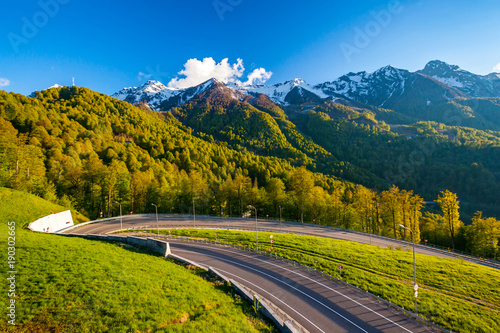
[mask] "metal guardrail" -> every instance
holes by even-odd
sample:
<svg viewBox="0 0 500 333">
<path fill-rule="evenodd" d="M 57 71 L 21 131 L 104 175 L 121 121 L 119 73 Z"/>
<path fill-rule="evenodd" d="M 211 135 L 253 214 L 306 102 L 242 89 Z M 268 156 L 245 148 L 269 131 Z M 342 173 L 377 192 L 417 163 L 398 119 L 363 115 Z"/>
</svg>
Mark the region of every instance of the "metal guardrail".
<svg viewBox="0 0 500 333">
<path fill-rule="evenodd" d="M 470 253 L 458 250 L 451 250 L 448 248 L 442 246 L 431 244 L 423 244 L 417 243 L 414 247 L 425 250 L 430 250 L 447 254 L 449 255 L 454 254 L 458 255 L 464 258 L 492 266 L 500 270 L 500 261 L 478 257 Z M 303 226 L 322 228 L 328 230 L 344 232 L 366 236 L 381 240 L 396 242 L 402 245 L 409 246 L 413 246 L 413 243 L 408 241 L 360 231 L 330 226 L 308 223 L 303 223 L 291 221 L 282 221 L 281 223 L 290 225 Z M 249 221 L 249 219 L 237 216 L 230 216 L 226 217 L 205 215 L 197 215 L 197 217 L 203 217 L 222 220 L 233 219 L 244 221 Z M 67 231 L 74 228 L 88 224 L 98 223 L 99 222 L 119 219 L 120 216 L 96 220 L 76 225 L 63 230 L 61 231 Z M 158 214 L 158 216 L 169 217 L 167 216 L 184 217 L 187 219 L 194 215 L 170 214 Z M 124 215 L 123 218 L 130 217 L 139 217 L 143 216 L 152 217 L 157 215 L 155 214 L 135 214 L 133 215 Z M 261 228 L 261 231 L 283 232 L 281 229 Z M 258 221 L 265 222 L 273 222 L 280 223 L 280 220 L 264 219 L 258 219 Z M 296 234 L 318 236 L 315 234 L 304 232 L 293 232 Z M 196 224 L 196 228 L 201 228 L 214 227 L 212 226 L 205 226 L 201 224 Z M 255 230 L 255 228 L 251 229 L 240 228 L 240 230 Z M 159 225 L 165 227 L 172 227 L 172 225 Z M 156 228 L 156 225 L 147 227 L 151 228 Z M 221 230 L 225 228 L 217 228 Z"/>
<path fill-rule="evenodd" d="M 255 297 L 261 306 L 258 310 L 271 319 L 282 332 L 303 333 L 309 333 L 308 330 L 273 303 L 250 288 L 243 285 L 232 279 L 227 278 L 216 269 L 212 267 L 208 267 L 208 268 L 197 263 L 182 257 L 174 254 L 170 254 L 167 256 L 176 260 L 184 262 L 190 265 L 195 266 L 207 271 L 211 272 L 216 275 L 221 279 L 230 284 L 236 292 L 240 294 L 248 300 L 251 304 Z M 262 307 L 266 310 L 267 311 L 263 311 Z"/>
<path fill-rule="evenodd" d="M 430 245 L 414 244 L 416 248 L 424 250 L 429 250 L 443 253 L 449 255 L 456 254 L 463 259 L 467 259 L 472 262 L 479 262 L 495 268 L 500 269 L 500 262 L 487 259 L 484 259 L 468 255 L 461 255 L 451 251 L 440 249 Z M 398 243 L 405 246 L 412 247 L 413 243 L 406 241 L 383 236 L 370 234 L 356 231 L 325 226 L 315 225 L 310 225 L 308 226 L 322 227 L 339 231 L 359 234 L 365 236 L 371 236 L 378 239 Z M 256 228 L 249 228 L 237 226 L 232 227 L 230 226 L 221 226 L 201 224 L 197 224 L 195 228 L 206 229 L 233 230 L 250 231 L 255 231 Z M 271 232 L 293 234 L 311 236 L 319 236 L 313 233 L 300 231 L 295 231 L 291 232 L 283 229 L 278 229 L 266 227 L 261 227 L 256 230 L 263 232 Z M 160 224 L 159 227 L 177 229 L 188 229 L 191 227 L 184 225 Z M 157 224 L 151 225 L 141 226 L 125 229 L 122 231 L 142 229 L 157 229 Z M 296 223 L 294 222 L 286 222 L 289 223 Z M 300 222 L 299 225 L 303 225 Z M 112 231 L 111 233 L 116 231 Z"/>
<path fill-rule="evenodd" d="M 277 317 L 283 326 L 287 325 L 287 322 L 291 324 L 297 333 L 308 333 L 310 332 L 306 329 L 299 323 L 291 317 L 279 307 L 251 289 L 243 285 L 242 285 L 231 279 L 230 282 L 234 285 L 235 283 L 237 287 L 242 289 L 246 291 L 250 295 L 252 295 L 259 300 L 259 302 L 266 305 L 272 311 L 270 311 L 273 316 Z"/>
</svg>

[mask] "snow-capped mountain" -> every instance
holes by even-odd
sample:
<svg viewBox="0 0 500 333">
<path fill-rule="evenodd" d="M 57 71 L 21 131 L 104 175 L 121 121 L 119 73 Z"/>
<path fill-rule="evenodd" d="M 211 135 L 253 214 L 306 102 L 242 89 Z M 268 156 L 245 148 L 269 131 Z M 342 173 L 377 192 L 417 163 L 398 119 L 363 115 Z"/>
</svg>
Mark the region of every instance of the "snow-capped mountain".
<svg viewBox="0 0 500 333">
<path fill-rule="evenodd" d="M 250 95 L 255 97 L 263 93 L 273 102 L 282 107 L 291 105 L 310 104 L 318 104 L 327 99 L 342 99 L 395 110 L 410 114 L 421 112 L 430 106 L 448 102 L 458 98 L 487 97 L 500 97 L 500 74 L 494 73 L 485 76 L 477 75 L 440 61 L 430 61 L 422 71 L 413 72 L 388 66 L 379 69 L 372 73 L 365 72 L 349 73 L 333 81 L 327 82 L 312 86 L 300 79 L 296 79 L 272 85 L 241 85 L 234 83 L 224 84 L 214 78 L 196 86 L 184 89 L 171 89 L 157 81 L 149 81 L 139 87 L 126 88 L 112 95 L 116 98 L 133 103 L 144 101 L 154 110 L 168 110 L 174 107 L 184 104 L 214 85 L 220 90 L 225 90 L 224 94 L 240 101 Z"/>
<path fill-rule="evenodd" d="M 397 69 L 391 66 L 386 66 L 372 73 L 363 72 L 353 73 L 349 73 L 341 77 L 334 81 L 327 82 L 314 87 L 329 96 L 343 96 L 356 101 L 368 104 L 374 104 L 381 107 L 393 96 L 402 95 L 405 91 L 405 85 L 413 79 L 408 71 Z"/>
<path fill-rule="evenodd" d="M 243 93 L 225 85 L 221 82 L 214 78 L 209 80 L 196 86 L 183 89 L 173 89 L 167 87 L 158 81 L 151 80 L 147 82 L 139 87 L 126 88 L 110 96 L 131 103 L 136 103 L 144 101 L 148 104 L 151 109 L 156 111 L 169 109 L 183 104 L 206 91 L 209 88 L 214 87 L 222 91 L 223 90 L 231 97 L 238 100 L 242 100 L 245 97 Z"/>
<path fill-rule="evenodd" d="M 243 86 L 234 84 L 229 85 L 232 87 L 247 94 L 255 96 L 262 94 L 266 95 L 270 100 L 279 105 L 284 106 L 292 104 L 301 104 L 309 102 L 318 102 L 320 99 L 329 97 L 320 90 L 314 88 L 301 79 L 296 78 L 296 79 L 272 85 L 247 85 Z"/>
<path fill-rule="evenodd" d="M 353 73 L 349 73 L 333 81 L 320 84 L 314 87 L 329 96 L 344 96 L 349 99 L 354 101 L 385 108 L 406 111 L 415 111 L 418 109 L 423 109 L 432 104 L 437 104 L 448 102 L 452 99 L 466 97 L 466 94 L 455 88 L 447 85 L 433 78 L 417 72 L 409 72 L 408 70 L 398 69 L 391 66 L 386 66 L 372 73 L 363 72 Z"/>
<path fill-rule="evenodd" d="M 493 73 L 484 76 L 471 73 L 471 72 L 464 70 L 455 65 L 450 65 L 444 62 L 437 60 L 429 62 L 424 69 L 418 72 L 431 77 L 443 83 L 453 87 L 465 93 L 471 97 L 500 97 L 500 73 Z"/>
<path fill-rule="evenodd" d="M 130 103 L 136 103 L 144 101 L 148 103 L 149 107 L 153 110 L 159 110 L 159 107 L 162 102 L 180 93 L 180 90 L 168 88 L 159 81 L 150 80 L 138 87 L 133 87 L 125 88 L 111 96 L 120 100 L 126 101 Z"/>
<path fill-rule="evenodd" d="M 240 85 L 233 83 L 224 84 L 216 79 L 211 79 L 201 84 L 193 87 L 182 89 L 172 89 L 167 87 L 160 82 L 151 80 L 138 87 L 125 88 L 111 96 L 118 99 L 132 103 L 144 101 L 148 103 L 149 107 L 153 110 L 166 110 L 183 104 L 205 91 L 209 86 L 216 84 L 221 90 L 223 86 L 230 90 L 234 98 L 241 100 L 247 95 L 256 96 L 260 94 L 266 95 L 270 100 L 279 105 L 283 106 L 293 104 L 300 104 L 308 102 L 318 102 L 323 98 L 329 97 L 321 91 L 314 88 L 301 79 L 296 79 L 273 85 Z"/>
<path fill-rule="evenodd" d="M 214 102 L 222 97 L 227 101 L 234 100 L 242 101 L 246 98 L 245 94 L 224 84 L 224 83 L 214 78 L 212 78 L 203 83 L 193 87 L 178 90 L 178 93 L 163 101 L 159 107 L 162 110 L 167 110 L 195 99 L 207 99 Z"/>
</svg>

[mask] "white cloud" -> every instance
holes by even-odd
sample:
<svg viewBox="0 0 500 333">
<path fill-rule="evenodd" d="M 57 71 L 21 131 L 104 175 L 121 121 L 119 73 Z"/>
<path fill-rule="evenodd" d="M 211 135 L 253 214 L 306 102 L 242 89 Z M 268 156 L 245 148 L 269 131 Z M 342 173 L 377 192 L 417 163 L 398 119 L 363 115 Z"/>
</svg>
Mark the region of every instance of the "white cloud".
<svg viewBox="0 0 500 333">
<path fill-rule="evenodd" d="M 0 78 L 0 87 L 2 87 L 9 86 L 11 82 L 9 82 L 11 81 L 5 78 Z"/>
<path fill-rule="evenodd" d="M 499 73 L 500 73 L 500 63 L 498 63 L 493 69 L 494 72 Z"/>
<path fill-rule="evenodd" d="M 269 71 L 266 71 L 264 68 L 260 67 L 262 68 L 255 69 L 252 73 L 248 75 L 248 81 L 244 83 L 244 85 L 261 84 L 265 83 L 268 79 L 269 80 L 273 73 Z"/>
<path fill-rule="evenodd" d="M 225 83 L 231 82 L 241 84 L 251 84 L 254 82 L 262 83 L 266 81 L 271 77 L 272 73 L 267 71 L 263 68 L 256 69 L 247 77 L 248 81 L 243 83 L 238 79 L 242 77 L 245 70 L 242 59 L 238 58 L 236 63 L 232 64 L 229 63 L 228 58 L 223 59 L 219 64 L 212 57 L 208 57 L 201 61 L 195 58 L 188 60 L 184 65 L 184 69 L 177 73 L 180 75 L 185 77 L 183 78 L 174 78 L 168 83 L 168 87 L 180 89 L 195 86 L 213 78 Z"/>
<path fill-rule="evenodd" d="M 144 81 L 142 80 L 147 79 L 151 78 L 152 75 L 150 74 L 146 74 L 142 72 L 139 72 L 138 77 L 137 75 L 137 79 L 140 81 Z"/>
</svg>

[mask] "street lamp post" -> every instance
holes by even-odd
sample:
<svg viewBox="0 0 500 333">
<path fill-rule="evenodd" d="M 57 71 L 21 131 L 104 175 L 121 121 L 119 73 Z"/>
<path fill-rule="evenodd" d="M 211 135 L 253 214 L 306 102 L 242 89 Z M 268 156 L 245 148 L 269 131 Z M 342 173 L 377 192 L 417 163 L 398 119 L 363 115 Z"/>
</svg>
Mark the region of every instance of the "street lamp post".
<svg viewBox="0 0 500 333">
<path fill-rule="evenodd" d="M 282 207 L 283 206 L 279 205 L 280 213 L 280 231 L 282 231 Z"/>
<path fill-rule="evenodd" d="M 158 209 L 157 205 L 152 203 L 151 205 L 155 206 L 156 214 L 157 230 L 157 234 L 159 238 L 159 229 L 158 214 Z"/>
<path fill-rule="evenodd" d="M 415 300 L 415 314 L 418 315 L 417 306 L 417 290 L 416 275 L 415 254 L 415 244 L 414 235 L 413 231 L 409 228 L 408 228 L 401 224 L 398 225 L 398 226 L 404 229 L 406 229 L 410 231 L 412 235 L 413 251 L 413 259 L 414 277 L 414 282 Z"/>
<path fill-rule="evenodd" d="M 193 198 L 193 225 L 195 229 L 195 201 Z"/>
<path fill-rule="evenodd" d="M 372 222 L 372 218 L 371 216 L 369 217 L 370 221 L 369 231 L 370 235 L 370 245 L 372 245 L 372 229 L 373 231 Z"/>
<path fill-rule="evenodd" d="M 303 223 L 303 204 L 301 204 L 301 223 Z"/>
<path fill-rule="evenodd" d="M 120 207 L 120 216 L 121 230 L 123 230 L 122 217 L 122 208 L 121 203 L 119 203 L 119 202 L 115 200 L 115 203 L 119 204 Z"/>
<path fill-rule="evenodd" d="M 252 206 L 253 205 L 248 205 L 249 208 L 253 208 L 255 211 L 255 223 L 256 239 L 256 248 L 258 252 L 258 238 L 257 221 L 257 211 L 256 207 Z"/>
</svg>

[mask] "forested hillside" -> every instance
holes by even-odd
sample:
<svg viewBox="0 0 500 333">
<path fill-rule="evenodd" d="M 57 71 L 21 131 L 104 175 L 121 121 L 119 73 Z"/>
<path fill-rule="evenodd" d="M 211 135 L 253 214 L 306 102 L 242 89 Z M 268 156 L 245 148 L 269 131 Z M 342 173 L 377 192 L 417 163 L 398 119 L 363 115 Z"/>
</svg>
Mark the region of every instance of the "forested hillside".
<svg viewBox="0 0 500 333">
<path fill-rule="evenodd" d="M 382 179 L 406 189 L 412 189 L 428 200 L 433 200 L 441 190 L 448 189 L 457 193 L 461 199 L 467 202 L 466 212 L 471 215 L 478 209 L 500 217 L 499 203 L 500 180 L 498 170 L 500 163 L 500 132 L 484 131 L 461 127 L 453 127 L 431 122 L 420 122 L 410 125 L 392 126 L 390 131 L 380 126 L 376 120 L 368 122 L 359 116 L 340 119 L 327 103 L 324 105 L 298 119 L 294 120 L 302 130 L 339 160 L 348 162 L 373 175 L 374 179 Z M 344 174 L 344 179 L 359 182 L 359 174 L 350 172 Z"/>
<path fill-rule="evenodd" d="M 23 190 L 77 209 L 91 218 L 118 215 L 120 201 L 124 213 L 155 212 L 152 203 L 158 204 L 160 213 L 190 213 L 194 204 L 198 214 L 239 215 L 250 212 L 249 204 L 257 207 L 259 216 L 278 217 L 282 213 L 283 218 L 325 224 L 400 238 L 410 239 L 410 235 L 396 225 L 403 224 L 415 230 L 417 242 L 426 238 L 439 244 L 478 251 L 472 244 L 458 213 L 458 198 L 450 192 L 428 191 L 434 200 L 443 199 L 454 212 L 449 217 L 436 211 L 425 212 L 423 197 L 412 190 L 420 188 L 411 182 L 405 183 L 406 189 L 391 186 L 383 174 L 376 176 L 380 170 L 394 170 L 390 159 L 386 162 L 376 161 L 377 152 L 387 157 L 399 155 L 388 150 L 394 148 L 385 141 L 405 142 L 395 146 L 403 153 L 413 149 L 412 141 L 383 129 L 383 124 L 359 126 L 348 121 L 338 124 L 360 132 L 358 140 L 342 131 L 332 134 L 325 130 L 336 123 L 320 114 L 310 113 L 310 138 L 302 134 L 278 107 L 262 97 L 229 105 L 205 98 L 163 114 L 142 109 L 85 88 L 65 87 L 46 90 L 31 98 L 16 94 L 0 92 L 0 186 Z M 491 255 L 494 248 L 488 245 L 499 237 L 490 231 L 474 242 L 485 255 Z M 486 221 L 497 230 L 498 221 L 477 215 L 476 222 Z M 357 183 L 367 184 L 378 191 L 345 181 L 351 174 Z M 478 178 L 471 179 L 471 186 L 479 186 L 483 178 L 480 172 Z M 484 137 L 495 142 L 495 134 Z M 450 174 L 445 168 L 443 174 Z"/>
</svg>

